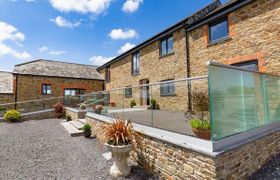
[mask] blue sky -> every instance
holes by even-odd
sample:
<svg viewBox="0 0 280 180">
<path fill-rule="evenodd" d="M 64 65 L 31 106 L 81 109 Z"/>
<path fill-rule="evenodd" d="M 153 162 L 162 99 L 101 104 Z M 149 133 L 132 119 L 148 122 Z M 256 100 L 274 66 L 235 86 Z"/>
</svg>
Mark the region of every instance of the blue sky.
<svg viewBox="0 0 280 180">
<path fill-rule="evenodd" d="M 36 59 L 47 59 L 87 64 L 100 65 L 110 59 L 140 43 L 152 36 L 177 22 L 212 2 L 212 0 L 94 0 L 90 1 L 86 0 L 0 0 L 0 70 L 12 71 L 13 65 Z"/>
</svg>

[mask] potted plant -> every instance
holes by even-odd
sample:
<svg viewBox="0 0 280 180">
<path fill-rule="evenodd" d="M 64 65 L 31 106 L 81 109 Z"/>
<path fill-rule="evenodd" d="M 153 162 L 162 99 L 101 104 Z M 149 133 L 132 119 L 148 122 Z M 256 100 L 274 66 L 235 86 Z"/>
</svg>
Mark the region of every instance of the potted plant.
<svg viewBox="0 0 280 180">
<path fill-rule="evenodd" d="M 96 105 L 95 108 L 95 113 L 97 114 L 101 114 L 102 109 L 103 111 L 103 106 L 101 105 Z"/>
<path fill-rule="evenodd" d="M 20 119 L 20 113 L 18 111 L 14 110 L 8 110 L 4 115 L 4 120 L 12 122 L 18 122 Z"/>
<path fill-rule="evenodd" d="M 97 137 L 101 143 L 105 144 L 108 150 L 112 153 L 113 165 L 110 170 L 110 174 L 114 177 L 124 176 L 128 176 L 131 172 L 131 168 L 128 166 L 127 159 L 129 156 L 129 154 L 132 149 L 132 140 L 133 136 L 132 125 L 130 121 L 128 121 L 120 119 L 116 119 L 113 123 L 108 124 L 104 124 L 98 125 L 96 130 L 97 134 Z"/>
<path fill-rule="evenodd" d="M 54 105 L 55 115 L 56 118 L 60 118 L 65 117 L 65 113 L 63 104 L 59 103 L 58 103 Z"/>
<path fill-rule="evenodd" d="M 80 110 L 86 110 L 87 109 L 86 104 L 82 103 L 81 103 L 79 107 Z"/>
<path fill-rule="evenodd" d="M 89 138 L 91 135 L 91 126 L 89 124 L 85 124 L 83 128 L 84 136 L 84 137 Z"/>
<path fill-rule="evenodd" d="M 210 124 L 209 120 L 205 120 L 204 113 L 208 111 L 209 111 L 209 100 L 208 96 L 206 92 L 194 92 L 192 95 L 193 104 L 194 114 L 199 113 L 200 113 L 200 119 L 192 119 L 190 122 L 191 127 L 193 132 L 197 137 L 208 140 L 211 138 L 211 131 Z"/>
<path fill-rule="evenodd" d="M 136 107 L 136 101 L 135 100 L 131 100 L 130 105 L 130 106 L 132 109 L 135 105 Z"/>
</svg>

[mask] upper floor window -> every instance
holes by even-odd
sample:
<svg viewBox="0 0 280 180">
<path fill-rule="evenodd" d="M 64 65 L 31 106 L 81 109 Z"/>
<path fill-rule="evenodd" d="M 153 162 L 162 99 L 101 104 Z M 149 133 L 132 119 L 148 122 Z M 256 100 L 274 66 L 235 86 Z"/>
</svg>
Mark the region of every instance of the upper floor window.
<svg viewBox="0 0 280 180">
<path fill-rule="evenodd" d="M 140 52 L 139 51 L 135 53 L 134 52 L 132 59 L 132 74 L 139 74 L 140 72 Z"/>
<path fill-rule="evenodd" d="M 160 95 L 163 96 L 174 96 L 175 94 L 175 83 L 173 82 L 168 82 L 166 83 L 162 83 L 160 86 Z M 169 80 L 164 80 L 167 81 L 171 81 Z"/>
<path fill-rule="evenodd" d="M 228 38 L 229 34 L 228 19 L 226 18 L 221 20 L 220 20 L 209 25 L 209 42 L 211 43 L 215 42 Z"/>
<path fill-rule="evenodd" d="M 173 45 L 173 36 L 171 36 L 167 38 L 162 40 L 160 43 L 160 55 L 162 56 L 167 55 L 174 52 Z"/>
<path fill-rule="evenodd" d="M 258 65 L 258 61 L 256 60 L 251 60 L 249 61 L 243 62 L 232 64 L 234 66 L 243 68 L 249 70 L 255 71 L 259 71 Z"/>
<path fill-rule="evenodd" d="M 128 98 L 132 97 L 132 87 L 126 87 L 125 90 L 125 97 Z"/>
<path fill-rule="evenodd" d="M 42 94 L 45 95 L 51 95 L 51 85 L 49 84 L 42 84 L 41 91 Z"/>
<path fill-rule="evenodd" d="M 110 66 L 107 66 L 105 69 L 105 80 L 106 82 L 110 82 L 110 78 L 111 74 L 110 76 L 111 71 L 110 70 Z"/>
</svg>

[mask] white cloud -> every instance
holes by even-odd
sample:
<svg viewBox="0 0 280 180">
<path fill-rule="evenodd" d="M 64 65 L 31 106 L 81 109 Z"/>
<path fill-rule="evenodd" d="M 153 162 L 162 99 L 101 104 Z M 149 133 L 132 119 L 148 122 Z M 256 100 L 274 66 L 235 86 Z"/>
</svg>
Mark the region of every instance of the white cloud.
<svg viewBox="0 0 280 180">
<path fill-rule="evenodd" d="M 35 0 L 26 0 L 26 2 L 35 2 Z"/>
<path fill-rule="evenodd" d="M 38 49 L 39 52 L 44 52 L 48 50 L 49 48 L 45 46 L 43 46 L 39 48 Z"/>
<path fill-rule="evenodd" d="M 119 54 L 121 54 L 131 49 L 137 45 L 133 44 L 126 42 L 128 43 L 126 43 L 116 52 Z"/>
<path fill-rule="evenodd" d="M 125 31 L 126 30 L 120 29 L 114 29 L 107 35 L 111 37 L 111 39 L 117 40 L 118 39 L 127 39 L 134 38 L 138 35 L 136 31 L 133 29 L 129 29 Z"/>
<path fill-rule="evenodd" d="M 11 25 L 0 21 L 0 56 L 9 55 L 15 58 L 22 59 L 30 59 L 31 57 L 31 55 L 27 52 L 26 51 L 20 52 L 10 47 L 3 42 L 7 41 L 11 41 L 15 43 L 17 46 L 17 44 L 21 44 L 20 42 L 24 41 L 25 37 L 23 33 L 19 32 L 18 29 Z"/>
<path fill-rule="evenodd" d="M 127 13 L 131 13 L 137 11 L 141 3 L 142 5 L 143 1 L 144 0 L 126 0 L 126 1 L 123 5 L 122 10 Z"/>
<path fill-rule="evenodd" d="M 64 54 L 68 52 L 64 50 L 59 50 L 57 51 L 50 51 L 49 54 L 52 55 L 58 56 Z"/>
<path fill-rule="evenodd" d="M 91 13 L 98 14 L 102 13 L 107 10 L 112 0 L 49 0 L 49 1 L 54 8 L 62 12 L 68 12 L 72 11 L 82 13 Z"/>
<path fill-rule="evenodd" d="M 91 61 L 93 65 L 100 66 L 115 58 L 116 57 L 111 57 L 97 56 L 92 56 L 89 60 Z"/>
<path fill-rule="evenodd" d="M 81 22 L 79 21 L 73 22 L 73 23 L 64 18 L 60 16 L 58 16 L 54 19 L 51 19 L 50 21 L 55 23 L 57 26 L 62 27 L 72 28 L 80 26 Z"/>
</svg>

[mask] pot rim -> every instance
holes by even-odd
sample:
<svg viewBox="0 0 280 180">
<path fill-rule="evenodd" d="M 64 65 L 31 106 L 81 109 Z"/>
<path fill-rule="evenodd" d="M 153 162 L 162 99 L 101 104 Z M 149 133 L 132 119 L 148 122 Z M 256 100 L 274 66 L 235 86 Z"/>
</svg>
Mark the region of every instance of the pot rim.
<svg viewBox="0 0 280 180">
<path fill-rule="evenodd" d="M 121 145 L 115 146 L 117 145 L 111 145 L 107 143 L 105 143 L 105 146 L 116 148 L 121 148 L 132 147 L 132 144 L 125 145 Z"/>
</svg>

